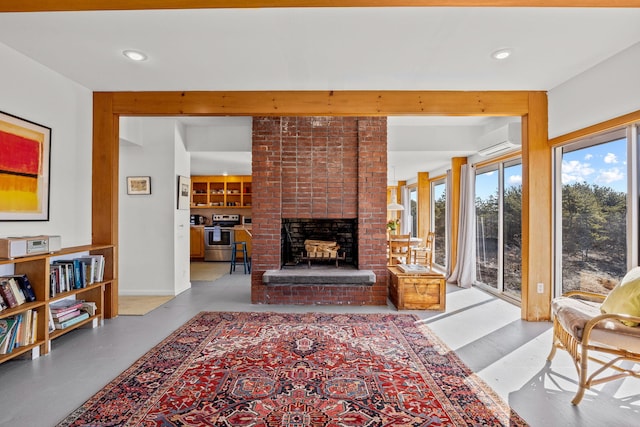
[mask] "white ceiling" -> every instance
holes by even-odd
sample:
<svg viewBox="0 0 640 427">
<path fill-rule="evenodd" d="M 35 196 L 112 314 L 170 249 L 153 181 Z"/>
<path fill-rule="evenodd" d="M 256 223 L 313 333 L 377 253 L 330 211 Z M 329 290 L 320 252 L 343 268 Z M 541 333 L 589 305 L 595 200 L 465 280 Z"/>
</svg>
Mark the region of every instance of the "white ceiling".
<svg viewBox="0 0 640 427">
<path fill-rule="evenodd" d="M 0 14 L 0 42 L 94 91 L 211 90 L 549 90 L 640 41 L 640 9 L 526 8 L 450 8 L 442 7 L 404 8 L 308 8 L 220 9 Z M 470 129 L 454 129 L 459 126 L 469 126 L 468 121 L 452 118 L 433 129 L 430 121 L 423 118 L 395 118 L 389 120 L 389 166 L 396 165 L 396 179 L 406 179 L 418 170 L 433 170 L 453 156 L 477 151 L 476 140 L 470 136 L 490 124 L 473 122 Z M 146 62 L 131 63 L 121 54 L 124 49 L 142 49 L 149 57 Z M 513 57 L 500 63 L 489 56 L 492 51 L 506 47 L 513 49 Z"/>
</svg>

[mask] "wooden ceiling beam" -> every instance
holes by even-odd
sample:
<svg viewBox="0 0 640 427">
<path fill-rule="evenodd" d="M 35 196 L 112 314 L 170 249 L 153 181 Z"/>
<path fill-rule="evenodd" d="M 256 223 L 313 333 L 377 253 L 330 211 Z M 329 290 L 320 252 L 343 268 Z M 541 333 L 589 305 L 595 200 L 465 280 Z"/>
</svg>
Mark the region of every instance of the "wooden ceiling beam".
<svg viewBox="0 0 640 427">
<path fill-rule="evenodd" d="M 509 116 L 526 114 L 528 110 L 528 100 L 530 92 L 521 91 L 317 91 L 189 91 L 185 92 L 113 92 L 113 109 L 115 113 L 128 116 L 171 115 L 208 116 L 214 115 L 249 116 L 263 115 L 268 116 L 307 116 L 322 115 L 345 116 L 400 116 L 404 115 L 487 116 Z"/>
<path fill-rule="evenodd" d="M 310 7 L 576 7 L 631 8 L 640 7 L 640 0 L 246 0 L 242 1 L 232 0 L 32 0 L 6 1 L 2 0 L 0 4 L 0 12 L 30 12 L 75 11 L 127 10 L 224 8 L 276 8 L 293 7 L 297 8 Z"/>
</svg>

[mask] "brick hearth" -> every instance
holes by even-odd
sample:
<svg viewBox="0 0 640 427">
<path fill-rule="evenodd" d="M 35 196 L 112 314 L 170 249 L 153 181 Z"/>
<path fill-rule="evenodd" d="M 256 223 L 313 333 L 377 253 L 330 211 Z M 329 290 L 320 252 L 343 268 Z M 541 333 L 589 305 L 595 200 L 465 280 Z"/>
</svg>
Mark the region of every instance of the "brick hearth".
<svg viewBox="0 0 640 427">
<path fill-rule="evenodd" d="M 387 117 L 253 117 L 253 196 L 252 218 L 253 236 L 252 263 L 252 302 L 275 304 L 332 304 L 387 305 L 386 237 Z M 353 260 L 359 270 L 371 270 L 375 276 L 375 282 L 371 285 L 331 284 L 311 286 L 293 283 L 281 286 L 263 281 L 265 271 L 279 270 L 281 266 L 281 224 L 283 218 L 313 218 L 357 219 L 357 260 Z"/>
</svg>

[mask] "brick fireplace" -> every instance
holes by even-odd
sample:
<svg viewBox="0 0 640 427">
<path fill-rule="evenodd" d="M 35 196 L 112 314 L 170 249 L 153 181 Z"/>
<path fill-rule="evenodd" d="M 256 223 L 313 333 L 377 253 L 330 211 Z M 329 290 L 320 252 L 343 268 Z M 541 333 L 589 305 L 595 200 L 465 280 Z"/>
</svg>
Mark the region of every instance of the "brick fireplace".
<svg viewBox="0 0 640 427">
<path fill-rule="evenodd" d="M 387 305 L 386 236 L 387 124 L 386 117 L 253 117 L 253 198 L 252 216 L 253 222 L 252 277 L 252 303 L 289 304 L 330 304 Z M 373 283 L 365 285 L 317 280 L 315 284 L 293 283 L 278 285 L 264 280 L 265 272 L 272 273 L 283 267 L 282 237 L 283 223 L 309 223 L 315 221 L 325 224 L 331 220 L 353 223 L 354 229 L 350 264 L 358 270 L 369 272 Z"/>
<path fill-rule="evenodd" d="M 306 245 L 309 240 L 318 241 L 329 241 L 337 243 L 340 264 L 345 265 L 357 266 L 357 219 L 330 219 L 282 218 L 283 226 L 281 240 L 281 263 L 284 268 L 294 266 L 303 261 L 303 256 L 308 255 Z M 318 258 L 315 262 L 331 261 L 333 257 L 325 260 Z"/>
</svg>

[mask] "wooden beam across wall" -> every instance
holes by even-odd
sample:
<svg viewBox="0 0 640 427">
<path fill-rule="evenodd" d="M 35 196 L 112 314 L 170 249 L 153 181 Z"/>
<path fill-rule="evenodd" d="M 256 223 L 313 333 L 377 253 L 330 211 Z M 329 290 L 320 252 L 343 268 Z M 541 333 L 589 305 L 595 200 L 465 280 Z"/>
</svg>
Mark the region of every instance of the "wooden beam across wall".
<svg viewBox="0 0 640 427">
<path fill-rule="evenodd" d="M 186 92 L 117 92 L 113 94 L 113 109 L 124 115 L 173 115 L 178 114 L 198 116 L 217 115 L 246 116 L 309 116 L 318 115 L 341 116 L 392 116 L 415 115 L 480 116 L 521 116 L 528 112 L 528 92 L 516 91 L 317 91 L 245 91 L 239 92 L 217 91 L 188 91 Z"/>
<path fill-rule="evenodd" d="M 80 0 L 17 0 L 0 2 L 0 12 L 26 12 L 124 10 L 169 9 L 202 9 L 225 8 L 294 8 L 317 7 L 590 7 L 627 8 L 640 7 L 639 0 L 246 0 L 242 1 L 232 0 Z"/>
</svg>

